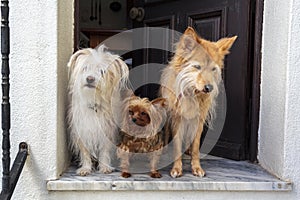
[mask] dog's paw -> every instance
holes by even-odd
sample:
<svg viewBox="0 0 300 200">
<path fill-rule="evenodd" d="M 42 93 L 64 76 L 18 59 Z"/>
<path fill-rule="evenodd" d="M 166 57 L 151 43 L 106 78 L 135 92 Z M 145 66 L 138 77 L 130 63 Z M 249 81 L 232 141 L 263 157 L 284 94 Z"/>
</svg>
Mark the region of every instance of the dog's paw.
<svg viewBox="0 0 300 200">
<path fill-rule="evenodd" d="M 122 172 L 121 175 L 122 177 L 127 178 L 131 177 L 131 174 L 127 172 Z"/>
<path fill-rule="evenodd" d="M 155 178 L 160 178 L 163 176 L 157 171 L 153 172 L 151 172 L 150 175 L 150 177 Z"/>
<path fill-rule="evenodd" d="M 193 167 L 192 169 L 192 173 L 194 176 L 203 177 L 204 177 L 206 173 L 205 172 L 201 167 Z"/>
<path fill-rule="evenodd" d="M 109 166 L 103 166 L 105 165 L 99 167 L 99 172 L 104 174 L 108 174 L 113 172 L 114 170 L 114 168 Z"/>
<path fill-rule="evenodd" d="M 182 169 L 180 168 L 173 168 L 170 172 L 171 177 L 176 178 L 182 176 Z"/>
<path fill-rule="evenodd" d="M 90 174 L 91 174 L 92 170 L 90 168 L 84 167 L 80 167 L 82 168 L 77 169 L 76 173 L 81 176 L 86 176 Z"/>
</svg>

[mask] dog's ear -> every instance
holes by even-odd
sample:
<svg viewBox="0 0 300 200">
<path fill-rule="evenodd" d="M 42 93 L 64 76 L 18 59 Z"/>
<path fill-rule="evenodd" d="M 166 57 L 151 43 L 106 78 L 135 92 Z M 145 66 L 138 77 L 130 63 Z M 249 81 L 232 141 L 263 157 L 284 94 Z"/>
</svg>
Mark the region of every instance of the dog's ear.
<svg viewBox="0 0 300 200">
<path fill-rule="evenodd" d="M 104 44 L 100 44 L 102 45 L 98 45 L 97 47 L 94 48 L 99 52 L 103 52 L 102 53 L 107 51 L 108 49 Z"/>
<path fill-rule="evenodd" d="M 159 105 L 163 107 L 167 107 L 167 103 L 165 98 L 157 98 L 151 101 L 152 106 L 153 105 Z"/>
<path fill-rule="evenodd" d="M 194 29 L 192 27 L 188 27 L 185 31 L 183 35 L 182 35 L 179 43 L 179 47 L 187 53 L 189 53 L 196 47 L 198 39 L 198 36 Z"/>
<path fill-rule="evenodd" d="M 139 99 L 139 97 L 135 95 L 133 91 L 131 91 L 130 96 L 131 101 L 132 100 L 137 99 Z"/>
<path fill-rule="evenodd" d="M 77 60 L 81 55 L 86 55 L 90 54 L 90 49 L 88 48 L 80 50 L 79 50 L 76 52 L 71 56 L 69 61 L 67 65 L 69 68 L 71 73 L 73 71 Z"/>
<path fill-rule="evenodd" d="M 130 98 L 130 97 L 134 96 L 134 94 L 132 90 L 127 88 L 125 88 L 121 91 L 121 95 L 122 99 Z"/>
<path fill-rule="evenodd" d="M 219 49 L 219 53 L 224 56 L 228 54 L 229 54 L 229 50 L 237 38 L 237 36 L 232 36 L 234 37 L 227 38 L 223 38 L 217 41 L 216 44 Z"/>
</svg>

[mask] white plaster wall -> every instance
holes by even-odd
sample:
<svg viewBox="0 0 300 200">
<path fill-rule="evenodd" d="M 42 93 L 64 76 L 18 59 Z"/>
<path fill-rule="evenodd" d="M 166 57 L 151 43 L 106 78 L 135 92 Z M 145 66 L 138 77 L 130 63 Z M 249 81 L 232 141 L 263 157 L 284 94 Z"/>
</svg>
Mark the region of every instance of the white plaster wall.
<svg viewBox="0 0 300 200">
<path fill-rule="evenodd" d="M 285 146 L 284 151 L 284 165 L 283 178 L 294 181 L 294 191 L 298 199 L 300 199 L 300 133 L 300 91 L 299 93 L 300 85 L 300 1 L 293 0 L 293 4 L 291 8 L 292 16 L 290 23 L 289 46 L 288 53 L 287 76 L 286 89 L 287 93 L 286 97 L 285 128 L 285 133 L 284 142 Z"/>
<path fill-rule="evenodd" d="M 262 58 L 262 69 L 261 76 L 262 74 L 261 95 L 261 107 L 259 133 L 259 162 L 273 173 L 281 177 L 283 173 L 283 165 L 284 160 L 283 156 L 284 142 L 285 107 L 286 95 L 286 81 L 288 53 L 288 42 L 290 15 L 290 7 L 293 0 L 278 0 L 280 1 L 265 0 L 263 33 Z"/>
<path fill-rule="evenodd" d="M 31 200 L 44 199 L 48 199 L 48 192 L 46 189 L 46 180 L 58 178 L 58 176 L 68 163 L 66 158 L 68 154 L 65 147 L 65 127 L 64 123 L 67 80 L 66 64 L 72 52 L 73 40 L 73 1 L 57 0 L 33 0 L 29 1 L 10 1 L 11 52 L 10 56 L 11 78 L 11 119 L 12 123 L 11 132 L 11 142 L 12 146 L 11 153 L 12 162 L 15 157 L 18 147 L 19 142 L 24 141 L 29 143 L 30 153 L 12 199 L 26 199 Z"/>
<path fill-rule="evenodd" d="M 263 44 L 262 53 L 263 57 L 262 64 L 261 105 L 259 136 L 259 153 L 258 155 L 260 164 L 268 170 L 283 179 L 292 181 L 294 185 L 294 189 L 291 193 L 289 199 L 300 199 L 300 158 L 299 154 L 300 150 L 300 105 L 299 103 L 300 95 L 299 91 L 300 87 L 300 29 L 300 2 L 295 0 L 283 0 L 277 1 L 269 0 L 265 0 L 263 35 Z"/>
<path fill-rule="evenodd" d="M 74 15 L 74 5 L 73 0 L 67 0 L 69 1 L 62 0 L 58 0 L 58 7 L 57 14 L 58 12 L 57 27 L 57 33 L 58 37 L 57 44 L 57 96 L 57 111 L 57 134 L 56 141 L 57 143 L 56 148 L 57 152 L 56 157 L 56 166 L 57 164 L 56 176 L 58 176 L 63 172 L 65 168 L 69 166 L 70 157 L 66 141 L 66 125 L 65 120 L 67 104 L 67 94 L 68 78 L 67 63 L 69 59 L 73 52 L 74 39 L 73 35 L 74 31 L 73 21 Z"/>
</svg>

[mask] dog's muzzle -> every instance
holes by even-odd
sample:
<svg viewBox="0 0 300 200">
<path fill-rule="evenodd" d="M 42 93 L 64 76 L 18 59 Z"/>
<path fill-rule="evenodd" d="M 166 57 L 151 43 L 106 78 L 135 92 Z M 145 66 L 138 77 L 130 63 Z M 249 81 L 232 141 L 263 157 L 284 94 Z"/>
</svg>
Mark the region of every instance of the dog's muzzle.
<svg viewBox="0 0 300 200">
<path fill-rule="evenodd" d="M 91 76 L 88 76 L 86 79 L 87 84 L 85 84 L 86 87 L 91 88 L 95 88 L 94 81 L 95 83 L 95 77 Z"/>
<path fill-rule="evenodd" d="M 203 92 L 206 93 L 210 93 L 213 89 L 213 85 L 209 84 L 208 84 L 204 86 Z"/>
<path fill-rule="evenodd" d="M 87 83 L 90 84 L 94 82 L 95 81 L 95 77 L 91 76 L 88 76 L 86 79 Z"/>
</svg>

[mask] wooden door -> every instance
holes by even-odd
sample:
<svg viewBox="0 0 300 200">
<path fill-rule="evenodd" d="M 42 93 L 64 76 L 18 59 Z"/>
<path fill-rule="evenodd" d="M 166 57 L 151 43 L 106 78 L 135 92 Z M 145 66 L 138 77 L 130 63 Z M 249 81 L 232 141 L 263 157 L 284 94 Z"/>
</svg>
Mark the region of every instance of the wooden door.
<svg viewBox="0 0 300 200">
<path fill-rule="evenodd" d="M 238 35 L 238 38 L 231 50 L 231 54 L 225 59 L 225 67 L 223 72 L 223 76 L 227 98 L 227 112 L 225 124 L 221 135 L 217 143 L 210 154 L 233 159 L 238 160 L 248 159 L 249 152 L 248 145 L 248 140 L 250 132 L 249 127 L 251 84 L 251 75 L 252 71 L 249 66 L 249 61 L 251 46 L 249 41 L 250 35 L 251 17 L 250 8 L 251 4 L 250 0 L 154 0 L 150 0 L 138 1 L 132 1 L 132 6 L 143 7 L 146 14 L 142 22 L 133 21 L 134 28 L 139 27 L 162 27 L 171 29 L 182 32 L 190 25 L 204 38 L 210 40 L 215 41 L 222 37 Z M 167 63 L 171 53 L 158 50 L 150 49 L 144 50 L 133 53 L 134 65 L 138 65 L 144 63 Z M 149 85 L 135 91 L 140 95 L 154 98 L 157 92 L 159 85 Z"/>
</svg>

